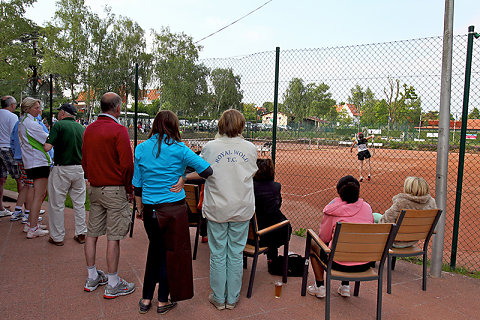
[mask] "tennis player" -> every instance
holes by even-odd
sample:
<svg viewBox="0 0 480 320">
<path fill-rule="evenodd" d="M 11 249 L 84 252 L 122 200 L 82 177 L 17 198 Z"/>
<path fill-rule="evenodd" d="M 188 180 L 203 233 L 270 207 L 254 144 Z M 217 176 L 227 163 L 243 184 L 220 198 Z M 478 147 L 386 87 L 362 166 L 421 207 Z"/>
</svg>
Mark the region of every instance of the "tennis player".
<svg viewBox="0 0 480 320">
<path fill-rule="evenodd" d="M 367 180 L 370 181 L 371 179 L 371 166 L 370 162 L 371 154 L 367 147 L 367 144 L 368 140 L 373 139 L 375 135 L 367 136 L 369 137 L 364 137 L 363 133 L 359 131 L 357 139 L 355 139 L 351 147 L 350 151 L 351 153 L 355 145 L 357 145 L 358 153 L 357 155 L 360 162 L 359 175 L 359 181 L 362 182 L 363 178 L 362 173 L 364 160 L 366 160 L 366 162 L 368 166 L 368 173 Z"/>
</svg>

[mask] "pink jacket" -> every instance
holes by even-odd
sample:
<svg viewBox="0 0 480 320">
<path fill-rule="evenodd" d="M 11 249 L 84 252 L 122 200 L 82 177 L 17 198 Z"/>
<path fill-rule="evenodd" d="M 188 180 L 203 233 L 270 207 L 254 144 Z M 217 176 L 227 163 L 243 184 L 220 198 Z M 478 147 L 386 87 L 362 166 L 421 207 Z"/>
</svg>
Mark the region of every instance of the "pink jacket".
<svg viewBox="0 0 480 320">
<path fill-rule="evenodd" d="M 320 227 L 319 235 L 320 239 L 326 243 L 328 243 L 332 240 L 335 228 L 337 222 L 362 223 L 375 223 L 370 205 L 360 198 L 359 198 L 357 202 L 349 204 L 337 197 L 326 206 L 323 211 L 324 215 Z M 359 265 L 364 263 L 348 262 L 342 262 L 343 265 Z"/>
</svg>

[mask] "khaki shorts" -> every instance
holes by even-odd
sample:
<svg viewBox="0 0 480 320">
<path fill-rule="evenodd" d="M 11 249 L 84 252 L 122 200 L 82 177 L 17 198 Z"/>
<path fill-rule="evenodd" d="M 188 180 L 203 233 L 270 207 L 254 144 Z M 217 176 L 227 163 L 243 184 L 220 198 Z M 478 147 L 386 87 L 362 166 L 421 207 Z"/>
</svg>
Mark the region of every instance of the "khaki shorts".
<svg viewBox="0 0 480 320">
<path fill-rule="evenodd" d="M 89 190 L 90 204 L 90 208 L 87 229 L 87 236 L 92 237 L 98 237 L 107 234 L 107 240 L 121 240 L 125 238 L 129 230 L 131 220 L 129 202 L 128 204 L 126 193 L 124 186 L 110 186 L 96 187 L 90 186 Z"/>
</svg>

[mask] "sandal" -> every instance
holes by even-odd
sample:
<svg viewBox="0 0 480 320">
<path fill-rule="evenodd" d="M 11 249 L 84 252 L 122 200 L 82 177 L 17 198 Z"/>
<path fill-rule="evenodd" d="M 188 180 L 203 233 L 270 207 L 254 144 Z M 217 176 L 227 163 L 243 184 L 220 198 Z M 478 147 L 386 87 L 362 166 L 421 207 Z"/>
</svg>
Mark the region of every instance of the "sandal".
<svg viewBox="0 0 480 320">
<path fill-rule="evenodd" d="M 162 306 L 157 306 L 157 313 L 161 314 L 165 314 L 172 309 L 177 306 L 177 302 L 170 302 L 172 303 Z"/>
<path fill-rule="evenodd" d="M 148 312 L 150 309 L 152 305 L 151 302 L 147 305 L 146 305 L 142 302 L 143 298 L 140 298 L 139 303 L 139 313 L 143 314 Z"/>
</svg>

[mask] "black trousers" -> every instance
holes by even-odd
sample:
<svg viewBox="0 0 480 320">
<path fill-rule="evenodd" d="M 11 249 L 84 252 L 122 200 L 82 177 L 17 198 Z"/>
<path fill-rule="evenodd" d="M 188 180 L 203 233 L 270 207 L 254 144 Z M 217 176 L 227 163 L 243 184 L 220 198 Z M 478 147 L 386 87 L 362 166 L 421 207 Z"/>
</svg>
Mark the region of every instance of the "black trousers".
<svg viewBox="0 0 480 320">
<path fill-rule="evenodd" d="M 145 271 L 143 294 L 143 299 L 152 299 L 156 284 L 159 283 L 158 294 L 158 301 L 167 303 L 169 294 L 172 301 L 182 301 L 193 297 L 193 275 L 191 249 L 186 201 L 183 200 L 172 203 L 167 203 L 151 205 L 144 204 L 144 224 L 149 240 L 149 246 Z"/>
<path fill-rule="evenodd" d="M 166 247 L 164 239 L 164 232 L 159 227 L 156 216 L 152 213 L 148 214 L 144 214 L 143 220 L 144 222 L 144 227 L 149 239 L 147 259 L 144 278 L 143 295 L 143 299 L 147 299 L 152 300 L 157 282 L 159 283 L 158 292 L 158 300 L 162 302 L 168 302 L 169 291 L 167 275 L 166 254 Z"/>
</svg>

